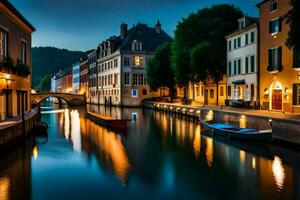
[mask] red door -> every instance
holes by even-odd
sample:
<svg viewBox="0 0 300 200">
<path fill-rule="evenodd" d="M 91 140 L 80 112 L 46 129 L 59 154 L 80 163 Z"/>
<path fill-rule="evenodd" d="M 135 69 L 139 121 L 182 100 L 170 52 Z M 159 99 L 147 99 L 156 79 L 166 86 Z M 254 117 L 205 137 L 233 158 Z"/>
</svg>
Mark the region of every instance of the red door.
<svg viewBox="0 0 300 200">
<path fill-rule="evenodd" d="M 272 109 L 275 110 L 282 110 L 282 91 L 280 90 L 273 90 L 272 101 Z"/>
</svg>

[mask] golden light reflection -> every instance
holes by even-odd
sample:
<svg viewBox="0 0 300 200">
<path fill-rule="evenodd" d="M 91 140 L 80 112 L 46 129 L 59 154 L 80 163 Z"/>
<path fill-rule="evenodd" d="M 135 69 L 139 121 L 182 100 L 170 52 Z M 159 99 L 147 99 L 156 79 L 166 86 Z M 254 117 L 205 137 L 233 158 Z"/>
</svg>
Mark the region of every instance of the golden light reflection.
<svg viewBox="0 0 300 200">
<path fill-rule="evenodd" d="M 256 169 L 256 159 L 254 158 L 252 158 L 252 168 L 255 169 Z"/>
<path fill-rule="evenodd" d="M 195 136 L 194 137 L 193 146 L 194 150 L 195 158 L 198 159 L 200 155 L 201 145 L 201 135 L 200 130 L 201 132 L 201 127 L 199 124 L 196 128 Z"/>
<path fill-rule="evenodd" d="M 64 120 L 65 118 L 64 125 L 64 133 L 65 137 L 68 141 L 70 133 L 70 122 L 69 111 L 70 110 L 66 109 L 64 111 Z"/>
<path fill-rule="evenodd" d="M 7 177 L 1 177 L 0 180 L 0 199 L 3 200 L 7 200 L 11 198 L 9 198 L 10 190 L 9 192 L 10 184 L 10 179 Z"/>
<path fill-rule="evenodd" d="M 285 171 L 283 166 L 282 163 L 281 159 L 279 157 L 275 156 L 272 166 L 272 170 L 276 185 L 278 190 L 282 190 L 284 186 L 285 175 Z"/>
<path fill-rule="evenodd" d="M 73 110 L 70 112 L 71 120 L 71 137 L 73 144 L 73 149 L 78 152 L 82 151 L 81 150 L 81 142 L 80 125 L 80 121 L 79 114 L 78 110 Z"/>
<path fill-rule="evenodd" d="M 212 167 L 213 161 L 213 155 L 214 151 L 213 146 L 213 139 L 211 138 L 206 137 L 206 155 L 207 163 L 209 167 Z"/>
<path fill-rule="evenodd" d="M 240 123 L 240 128 L 246 128 L 247 126 L 247 119 L 245 115 L 242 115 L 239 121 Z"/>
<path fill-rule="evenodd" d="M 32 152 L 34 159 L 35 160 L 37 160 L 38 156 L 38 149 L 37 145 L 35 145 Z"/>
<path fill-rule="evenodd" d="M 245 151 L 241 150 L 240 151 L 240 160 L 242 164 L 243 162 L 244 164 L 246 155 Z"/>
<path fill-rule="evenodd" d="M 207 121 L 212 121 L 214 116 L 214 114 L 212 110 L 211 110 L 206 114 L 205 119 Z"/>
<path fill-rule="evenodd" d="M 88 120 L 89 130 L 90 134 L 90 139 L 96 144 L 98 149 L 102 152 L 105 163 L 111 166 L 114 171 L 116 175 L 122 183 L 124 185 L 125 185 L 129 171 L 130 167 L 129 159 L 128 158 L 124 147 L 121 141 L 121 138 L 113 133 L 114 132 L 109 131 L 103 127 L 99 126 L 92 122 Z"/>
</svg>

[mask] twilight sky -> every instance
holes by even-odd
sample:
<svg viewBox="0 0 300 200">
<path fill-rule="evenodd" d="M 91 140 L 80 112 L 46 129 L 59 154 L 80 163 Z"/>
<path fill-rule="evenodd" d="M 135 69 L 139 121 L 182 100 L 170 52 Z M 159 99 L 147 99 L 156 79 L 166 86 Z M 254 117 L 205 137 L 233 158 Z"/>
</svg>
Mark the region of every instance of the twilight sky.
<svg viewBox="0 0 300 200">
<path fill-rule="evenodd" d="M 159 19 L 164 30 L 172 36 L 178 21 L 185 17 L 190 13 L 205 7 L 220 3 L 229 3 L 241 8 L 247 14 L 251 16 L 258 16 L 258 11 L 255 5 L 261 0 L 9 0 L 28 20 L 37 30 L 33 35 L 33 46 L 52 46 L 61 48 L 65 48 L 73 50 L 85 50 L 94 48 L 103 40 L 114 34 L 119 35 L 119 26 L 123 21 L 128 24 L 129 28 L 134 24 L 139 23 L 145 23 L 152 26 L 156 23 L 157 19 Z"/>
</svg>

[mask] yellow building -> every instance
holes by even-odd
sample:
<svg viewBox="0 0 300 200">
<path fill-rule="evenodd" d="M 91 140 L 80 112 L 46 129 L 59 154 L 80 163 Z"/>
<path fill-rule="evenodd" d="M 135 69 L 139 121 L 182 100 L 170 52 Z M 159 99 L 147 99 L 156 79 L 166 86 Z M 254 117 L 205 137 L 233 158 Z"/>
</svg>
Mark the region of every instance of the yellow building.
<svg viewBox="0 0 300 200">
<path fill-rule="evenodd" d="M 198 104 L 203 105 L 213 106 L 217 105 L 217 92 L 218 94 L 218 105 L 225 105 L 226 93 L 226 76 L 224 76 L 222 80 L 219 82 L 218 89 L 219 87 L 218 92 L 216 84 L 213 79 L 209 77 L 205 82 L 201 82 L 193 84 L 191 83 L 189 84 L 187 92 L 187 98 Z M 184 94 L 184 88 L 177 87 L 177 95 L 179 98 L 183 98 Z"/>
<path fill-rule="evenodd" d="M 289 30 L 290 30 L 289 26 L 285 22 L 284 17 L 291 8 L 290 1 L 286 0 L 265 0 L 257 5 L 260 12 L 260 102 L 263 109 L 268 110 L 281 111 L 291 113 L 300 113 L 300 53 L 295 49 L 289 49 L 285 44 Z"/>
<path fill-rule="evenodd" d="M 31 88 L 30 89 L 31 81 L 30 73 L 31 69 L 31 35 L 35 30 L 33 26 L 16 10 L 12 4 L 5 0 L 6 1 L 0 1 L 0 121 L 19 115 L 24 111 L 29 111 L 31 107 L 31 102 L 30 98 Z"/>
</svg>

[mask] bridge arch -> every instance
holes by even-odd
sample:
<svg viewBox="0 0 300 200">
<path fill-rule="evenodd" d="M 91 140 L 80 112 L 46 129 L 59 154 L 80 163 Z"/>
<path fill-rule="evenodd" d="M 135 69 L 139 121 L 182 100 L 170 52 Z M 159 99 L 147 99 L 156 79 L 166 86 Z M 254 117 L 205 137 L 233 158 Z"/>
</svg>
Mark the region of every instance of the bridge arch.
<svg viewBox="0 0 300 200">
<path fill-rule="evenodd" d="M 83 105 L 86 103 L 85 96 L 83 95 L 74 94 L 66 93 L 55 93 L 49 92 L 47 93 L 40 93 L 32 94 L 32 102 L 39 104 L 42 101 L 47 98 L 51 97 L 55 97 L 55 98 L 63 100 L 67 102 L 68 106 L 72 106 Z"/>
</svg>

